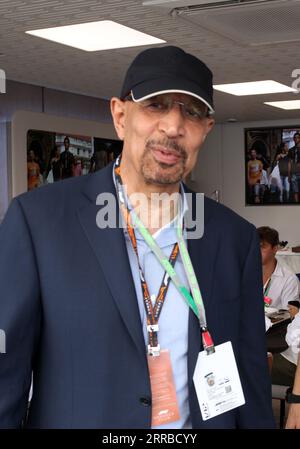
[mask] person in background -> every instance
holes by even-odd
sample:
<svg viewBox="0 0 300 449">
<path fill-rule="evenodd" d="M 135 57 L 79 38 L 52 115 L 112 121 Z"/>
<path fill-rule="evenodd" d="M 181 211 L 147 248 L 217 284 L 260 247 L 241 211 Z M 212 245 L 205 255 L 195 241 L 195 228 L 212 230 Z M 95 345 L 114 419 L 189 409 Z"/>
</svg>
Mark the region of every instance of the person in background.
<svg viewBox="0 0 300 449">
<path fill-rule="evenodd" d="M 64 140 L 64 144 L 65 150 L 61 153 L 60 157 L 62 168 L 62 179 L 64 179 L 72 177 L 73 175 L 74 156 L 70 151 L 70 140 L 68 136 L 66 136 Z"/>
<path fill-rule="evenodd" d="M 300 133 L 296 132 L 293 137 L 295 145 L 289 149 L 288 154 L 289 161 L 288 170 L 288 178 L 291 185 L 294 197 L 294 201 L 297 203 L 299 202 L 300 180 Z"/>
<path fill-rule="evenodd" d="M 300 288 L 299 281 L 295 273 L 294 273 L 285 265 L 280 263 L 276 258 L 276 253 L 278 249 L 279 241 L 279 236 L 278 231 L 267 226 L 258 227 L 257 229 L 259 235 L 262 261 L 263 279 L 264 291 L 263 289 L 264 296 L 269 298 L 271 301 L 270 305 L 275 308 L 288 310 L 288 301 L 299 300 Z"/>
<path fill-rule="evenodd" d="M 298 300 L 294 300 L 296 301 L 289 301 L 288 304 L 288 310 L 290 314 L 292 320 L 296 315 L 299 311 L 300 307 L 300 301 Z"/>
<path fill-rule="evenodd" d="M 300 313 L 298 312 L 295 317 L 291 324 L 288 326 L 286 340 L 289 345 L 289 353 L 288 355 L 290 360 L 296 367 L 294 376 L 294 380 L 287 392 L 287 402 L 290 404 L 288 416 L 286 424 L 286 429 L 300 429 L 300 351 Z"/>
<path fill-rule="evenodd" d="M 287 327 L 286 341 L 289 347 L 285 351 L 278 353 L 273 354 L 273 361 L 271 374 L 272 384 L 283 385 L 293 386 L 296 371 L 299 348 L 300 338 L 300 316 L 299 312 L 298 312 Z"/>
<path fill-rule="evenodd" d="M 289 302 L 299 300 L 300 288 L 299 282 L 297 276 L 287 267 L 279 262 L 275 257 L 279 242 L 279 236 L 277 230 L 265 226 L 258 228 L 258 231 L 260 240 L 263 270 L 264 296 L 270 299 L 272 307 L 280 309 L 289 309 Z M 295 361 L 290 347 L 282 353 L 277 353 L 273 354 L 273 359 L 271 375 L 273 384 L 284 385 L 292 385 L 294 378 L 296 367 Z"/>
<path fill-rule="evenodd" d="M 286 429 L 300 429 L 300 352 L 299 352 L 293 386 L 288 392 L 287 397 L 287 402 L 290 404 L 289 409 L 288 416 L 286 424 Z M 298 352 L 299 350 L 299 342 L 298 344 Z"/>
<path fill-rule="evenodd" d="M 58 181 L 62 179 L 62 166 L 60 156 L 60 150 L 58 146 L 56 144 L 54 148 L 53 156 L 50 161 L 50 170 L 52 170 L 53 180 L 54 182 Z"/>
<path fill-rule="evenodd" d="M 261 202 L 264 202 L 268 195 L 269 191 L 269 181 L 267 173 L 267 171 L 263 169 L 262 171 L 262 175 L 260 181 L 260 196 Z"/>
<path fill-rule="evenodd" d="M 289 199 L 290 186 L 288 169 L 289 165 L 288 148 L 288 142 L 282 142 L 279 147 L 276 154 L 274 164 L 278 164 L 282 187 L 280 191 L 280 202 L 287 202 Z"/>
<path fill-rule="evenodd" d="M 263 170 L 264 170 L 268 173 L 269 173 L 270 163 L 270 161 L 266 153 L 267 153 L 267 149 L 266 144 L 261 142 L 257 140 L 253 143 L 252 148 L 256 151 L 257 155 L 256 156 L 258 160 L 262 162 L 263 166 Z"/>
<path fill-rule="evenodd" d="M 256 203 L 261 203 L 262 192 L 264 187 L 261 183 L 262 174 L 263 170 L 263 165 L 261 161 L 257 159 L 257 154 L 255 149 L 251 149 L 250 154 L 250 159 L 247 164 L 247 175 L 248 185 L 252 200 Z"/>
<path fill-rule="evenodd" d="M 27 169 L 28 189 L 29 191 L 34 189 L 40 186 L 40 169 L 39 165 L 35 160 L 35 154 L 33 150 L 30 150 L 28 156 Z"/>
<path fill-rule="evenodd" d="M 93 154 L 90 161 L 90 171 L 88 172 L 92 173 L 97 171 L 103 168 L 107 165 L 107 152 L 104 150 L 98 150 L 93 153 Z"/>
<path fill-rule="evenodd" d="M 82 176 L 82 162 L 80 158 L 76 158 L 75 156 L 74 160 L 73 171 L 73 176 Z"/>
<path fill-rule="evenodd" d="M 35 158 L 35 162 L 39 165 L 40 179 L 40 185 L 42 184 L 45 179 L 46 175 L 46 169 L 44 157 L 43 144 L 37 139 L 36 139 L 32 141 L 31 142 L 29 146 L 29 151 L 33 150 Z"/>
</svg>

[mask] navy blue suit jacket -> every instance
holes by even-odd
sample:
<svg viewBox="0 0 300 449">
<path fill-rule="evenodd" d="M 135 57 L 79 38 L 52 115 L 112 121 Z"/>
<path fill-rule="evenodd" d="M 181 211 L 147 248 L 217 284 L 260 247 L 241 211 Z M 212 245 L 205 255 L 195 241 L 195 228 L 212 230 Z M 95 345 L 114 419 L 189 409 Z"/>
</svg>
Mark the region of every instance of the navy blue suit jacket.
<svg viewBox="0 0 300 449">
<path fill-rule="evenodd" d="M 145 348 L 137 300 L 122 229 L 99 229 L 96 225 L 97 204 L 96 197 L 101 191 L 115 194 L 111 165 L 94 174 L 57 183 L 20 196 L 13 201 L 0 229 L 0 328 L 6 332 L 6 354 L 0 354 L 0 427 L 18 427 L 24 419 L 32 370 L 34 391 L 26 427 L 38 428 L 149 428 L 151 424 L 151 394 Z M 203 238 L 188 242 L 189 252 L 203 295 L 209 328 L 216 345 L 231 340 L 234 349 L 246 401 L 245 405 L 203 423 L 192 379 L 198 353 L 202 349 L 198 320 L 190 310 L 189 319 L 188 350 L 188 379 L 191 419 L 194 428 L 262 428 L 273 427 L 270 381 L 267 363 L 262 291 L 261 264 L 257 235 L 254 227 L 224 206 L 205 199 L 205 229 Z"/>
</svg>

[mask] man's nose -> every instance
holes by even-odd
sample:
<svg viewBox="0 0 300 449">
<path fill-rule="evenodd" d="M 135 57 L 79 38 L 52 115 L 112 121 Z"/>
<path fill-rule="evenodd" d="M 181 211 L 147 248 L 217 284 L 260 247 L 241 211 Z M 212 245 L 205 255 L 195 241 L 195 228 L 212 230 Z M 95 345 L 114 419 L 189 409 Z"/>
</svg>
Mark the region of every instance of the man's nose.
<svg viewBox="0 0 300 449">
<path fill-rule="evenodd" d="M 159 129 L 169 137 L 174 137 L 183 136 L 185 133 L 185 118 L 183 114 L 181 103 L 174 102 L 168 111 L 161 118 L 159 124 Z"/>
</svg>

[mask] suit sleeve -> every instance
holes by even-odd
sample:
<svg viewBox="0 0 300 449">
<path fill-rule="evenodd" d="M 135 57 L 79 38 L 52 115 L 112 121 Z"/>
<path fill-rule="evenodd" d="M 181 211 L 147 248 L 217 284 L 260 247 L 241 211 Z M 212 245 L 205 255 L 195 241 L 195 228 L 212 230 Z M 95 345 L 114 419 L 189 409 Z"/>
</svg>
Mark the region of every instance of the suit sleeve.
<svg viewBox="0 0 300 449">
<path fill-rule="evenodd" d="M 245 398 L 246 404 L 239 408 L 238 417 L 238 427 L 243 428 L 275 428 L 272 409 L 271 388 L 271 380 L 267 360 L 267 353 L 265 329 L 264 308 L 262 289 L 262 268 L 261 257 L 257 232 L 255 228 L 252 228 L 252 236 L 243 270 L 241 296 L 241 307 L 239 337 L 239 349 L 238 366 Z"/>
<path fill-rule="evenodd" d="M 27 222 L 18 199 L 13 200 L 4 220 L 0 227 L 0 326 L 2 338 L 2 348 L 0 355 L 0 428 L 15 428 L 20 427 L 26 413 L 28 397 L 31 381 L 32 365 L 36 343 L 38 338 L 40 325 L 40 305 L 39 282 L 33 245 Z M 5 336 L 5 345 L 2 337 Z"/>
</svg>

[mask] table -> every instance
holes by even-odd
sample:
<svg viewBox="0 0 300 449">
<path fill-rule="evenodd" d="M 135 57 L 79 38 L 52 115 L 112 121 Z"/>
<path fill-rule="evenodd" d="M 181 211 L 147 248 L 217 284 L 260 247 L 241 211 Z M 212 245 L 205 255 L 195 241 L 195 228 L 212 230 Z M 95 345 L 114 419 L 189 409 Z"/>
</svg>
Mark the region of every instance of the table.
<svg viewBox="0 0 300 449">
<path fill-rule="evenodd" d="M 279 261 L 283 262 L 290 267 L 290 269 L 296 273 L 300 273 L 300 253 L 296 253 L 291 251 L 277 251 L 276 256 L 276 257 Z"/>
<path fill-rule="evenodd" d="M 277 315 L 273 314 L 275 319 L 281 320 L 273 323 L 272 327 L 268 329 L 266 333 L 267 341 L 267 350 L 273 354 L 282 352 L 289 347 L 288 346 L 285 339 L 288 324 L 291 322 L 290 315 L 288 311 L 279 311 Z M 270 317 L 272 322 L 273 318 Z"/>
</svg>

